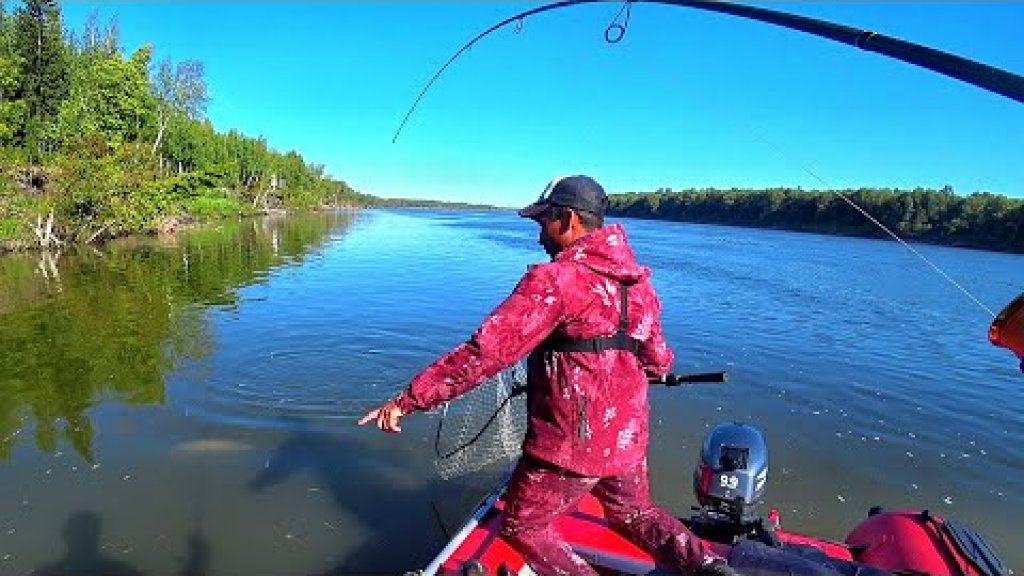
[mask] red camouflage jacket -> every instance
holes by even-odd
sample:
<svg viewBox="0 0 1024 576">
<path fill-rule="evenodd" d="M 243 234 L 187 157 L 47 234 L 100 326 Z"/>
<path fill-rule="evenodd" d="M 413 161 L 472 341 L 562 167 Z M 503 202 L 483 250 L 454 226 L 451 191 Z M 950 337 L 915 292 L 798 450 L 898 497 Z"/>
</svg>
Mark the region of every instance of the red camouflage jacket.
<svg viewBox="0 0 1024 576">
<path fill-rule="evenodd" d="M 647 372 L 659 375 L 667 373 L 674 357 L 664 339 L 660 319 L 661 303 L 648 280 L 651 270 L 638 264 L 621 225 L 612 224 L 586 234 L 557 255 L 552 262 L 531 266 L 508 298 L 487 317 L 472 337 L 418 374 L 396 400 L 402 411 L 428 410 L 457 397 L 529 353 L 527 390 L 528 424 L 523 450 L 526 454 L 585 476 L 609 476 L 629 471 L 645 457 L 648 440 Z M 543 344 L 548 337 L 591 338 L 615 335 L 620 322 L 620 287 L 628 286 L 628 334 L 639 342 L 639 353 L 615 349 L 598 352 L 566 352 L 545 350 Z"/>
</svg>

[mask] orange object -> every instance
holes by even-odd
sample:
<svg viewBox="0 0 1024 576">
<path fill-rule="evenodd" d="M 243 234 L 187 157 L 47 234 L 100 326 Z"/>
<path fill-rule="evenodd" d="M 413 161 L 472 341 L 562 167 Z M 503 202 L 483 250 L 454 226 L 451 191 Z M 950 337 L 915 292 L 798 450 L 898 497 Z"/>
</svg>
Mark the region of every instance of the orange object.
<svg viewBox="0 0 1024 576">
<path fill-rule="evenodd" d="M 996 317 L 989 330 L 989 340 L 995 345 L 1009 349 L 1024 361 L 1024 292 L 1005 307 Z"/>
</svg>

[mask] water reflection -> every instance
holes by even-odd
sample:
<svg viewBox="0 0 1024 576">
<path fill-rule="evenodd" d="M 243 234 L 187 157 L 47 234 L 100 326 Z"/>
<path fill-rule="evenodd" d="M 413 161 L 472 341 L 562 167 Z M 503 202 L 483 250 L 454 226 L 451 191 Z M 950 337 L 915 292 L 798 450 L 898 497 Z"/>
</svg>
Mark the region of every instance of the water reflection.
<svg viewBox="0 0 1024 576">
<path fill-rule="evenodd" d="M 165 401 L 164 377 L 185 361 L 209 357 L 214 343 L 204 310 L 207 305 L 238 306 L 238 288 L 263 281 L 272 269 L 299 264 L 322 248 L 332 235 L 348 229 L 354 216 L 345 213 L 324 213 L 300 217 L 272 217 L 224 222 L 213 228 L 192 230 L 174 238 L 134 239 L 112 243 L 100 251 L 89 248 L 65 253 L 49 252 L 13 255 L 0 260 L 0 459 L 8 459 L 16 447 L 33 439 L 37 449 L 53 454 L 64 440 L 85 460 L 94 463 L 93 442 L 96 432 L 89 413 L 108 398 L 129 405 L 162 405 Z"/>
</svg>

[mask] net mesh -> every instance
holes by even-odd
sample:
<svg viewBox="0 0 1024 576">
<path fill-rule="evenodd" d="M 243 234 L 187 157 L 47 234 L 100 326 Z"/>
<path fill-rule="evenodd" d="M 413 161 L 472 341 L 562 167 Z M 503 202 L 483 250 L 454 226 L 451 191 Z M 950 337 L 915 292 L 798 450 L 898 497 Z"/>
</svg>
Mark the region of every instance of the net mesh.
<svg viewBox="0 0 1024 576">
<path fill-rule="evenodd" d="M 481 472 L 499 472 L 506 469 L 520 455 L 521 445 L 526 429 L 526 412 L 525 395 L 518 392 L 525 390 L 526 378 L 525 361 L 519 361 L 459 398 L 445 405 L 438 425 L 435 447 L 437 458 L 435 462 L 439 475 L 446 480 Z"/>
</svg>

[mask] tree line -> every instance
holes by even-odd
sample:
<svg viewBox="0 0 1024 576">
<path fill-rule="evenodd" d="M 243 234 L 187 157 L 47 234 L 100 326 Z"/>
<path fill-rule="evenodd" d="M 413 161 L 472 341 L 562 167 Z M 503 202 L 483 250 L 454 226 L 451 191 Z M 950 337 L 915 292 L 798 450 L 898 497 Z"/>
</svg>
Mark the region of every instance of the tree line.
<svg viewBox="0 0 1024 576">
<path fill-rule="evenodd" d="M 236 131 L 217 132 L 205 115 L 209 98 L 203 64 L 195 60 L 153 62 L 154 47 L 148 43 L 129 55 L 123 54 L 117 22 L 101 23 L 95 13 L 79 32 L 65 30 L 57 0 L 25 0 L 13 10 L 0 0 L 0 248 L 85 242 L 120 235 L 154 230 L 170 221 L 228 215 L 280 208 L 304 208 L 328 205 L 364 205 L 373 198 L 326 174 L 323 165 L 307 163 L 297 151 L 282 153 L 271 148 L 263 137 L 249 137 Z"/>
<path fill-rule="evenodd" d="M 949 185 L 940 189 L 923 189 L 863 188 L 832 191 L 794 188 L 746 189 L 717 189 L 711 188 L 676 190 L 661 188 L 652 192 L 632 192 L 610 196 L 609 213 L 630 217 L 770 228 L 809 232 L 868 237 L 889 237 L 880 227 L 846 201 L 844 197 L 903 239 L 932 243 L 1001 251 L 1024 253 L 1024 201 L 990 193 L 978 192 L 965 196 L 958 196 Z"/>
<path fill-rule="evenodd" d="M 79 32 L 65 30 L 57 0 L 24 0 L 12 11 L 0 0 L 0 249 L 85 242 L 168 227 L 189 220 L 286 208 L 333 206 L 448 206 L 452 204 L 418 200 L 377 198 L 354 191 L 348 184 L 326 174 L 323 166 L 309 163 L 297 152 L 278 153 L 261 137 L 254 138 L 235 131 L 217 132 L 205 115 L 209 99 L 203 64 L 195 60 L 153 62 L 154 46 L 146 44 L 127 56 L 123 51 L 116 20 L 103 24 L 94 14 Z M 611 213 L 630 216 L 866 236 L 885 234 L 833 191 L 807 191 L 789 188 L 661 190 L 612 196 Z M 961 197 L 947 187 L 940 190 L 872 188 L 839 191 L 900 236 L 914 240 L 1024 253 L 1022 201 L 984 192 Z"/>
<path fill-rule="evenodd" d="M 403 198 L 375 198 L 367 204 L 371 207 L 392 208 L 435 208 L 469 210 L 496 210 L 499 209 L 492 205 L 466 202 L 433 200 L 425 199 Z"/>
</svg>

